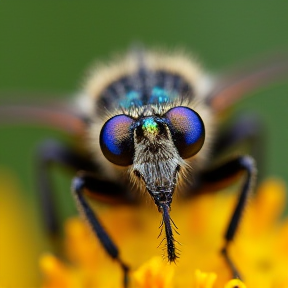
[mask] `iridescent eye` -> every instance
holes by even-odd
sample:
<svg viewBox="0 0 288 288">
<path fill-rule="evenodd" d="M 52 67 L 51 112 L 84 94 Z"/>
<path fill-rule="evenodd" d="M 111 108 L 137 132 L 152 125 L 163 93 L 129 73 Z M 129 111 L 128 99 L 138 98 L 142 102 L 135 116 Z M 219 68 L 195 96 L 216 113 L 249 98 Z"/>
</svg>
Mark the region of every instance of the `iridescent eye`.
<svg viewBox="0 0 288 288">
<path fill-rule="evenodd" d="M 125 166 L 131 165 L 133 162 L 134 147 L 133 138 L 133 133 L 130 126 L 134 123 L 133 119 L 125 115 L 118 115 L 113 117 L 106 122 L 102 128 L 100 135 L 100 146 L 105 157 L 111 162 L 118 165 Z"/>
<path fill-rule="evenodd" d="M 174 143 L 179 152 L 180 156 L 185 159 L 190 157 L 196 154 L 201 148 L 204 142 L 205 136 L 205 131 L 204 124 L 200 116 L 196 112 L 189 108 L 180 106 L 171 109 L 164 115 L 168 120 L 168 125 L 170 129 Z"/>
</svg>

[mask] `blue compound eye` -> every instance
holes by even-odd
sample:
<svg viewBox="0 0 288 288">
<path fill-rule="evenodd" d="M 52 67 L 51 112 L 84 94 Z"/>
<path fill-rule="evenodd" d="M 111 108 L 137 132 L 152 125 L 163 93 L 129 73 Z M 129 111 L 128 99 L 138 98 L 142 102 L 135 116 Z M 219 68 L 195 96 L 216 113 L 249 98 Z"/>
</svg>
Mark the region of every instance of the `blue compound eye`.
<svg viewBox="0 0 288 288">
<path fill-rule="evenodd" d="M 123 166 L 127 166 L 133 163 L 134 146 L 133 137 L 133 133 L 130 126 L 134 123 L 133 119 L 125 115 L 118 115 L 111 118 L 106 122 L 102 128 L 100 135 L 100 146 L 105 157 L 111 162 L 117 165 Z"/>
<path fill-rule="evenodd" d="M 187 107 L 180 106 L 172 108 L 165 115 L 168 121 L 168 125 L 171 132 L 174 143 L 179 152 L 180 156 L 184 159 L 188 158 L 194 155 L 199 152 L 204 143 L 205 137 L 205 129 L 204 124 L 200 116 L 194 111 Z"/>
</svg>

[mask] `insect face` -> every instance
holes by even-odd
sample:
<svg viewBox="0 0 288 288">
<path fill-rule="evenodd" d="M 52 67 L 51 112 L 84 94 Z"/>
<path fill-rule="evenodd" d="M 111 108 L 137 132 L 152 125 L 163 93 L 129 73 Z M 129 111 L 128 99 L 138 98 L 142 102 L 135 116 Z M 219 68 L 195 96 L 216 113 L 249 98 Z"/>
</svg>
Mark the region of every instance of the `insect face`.
<svg viewBox="0 0 288 288">
<path fill-rule="evenodd" d="M 137 119 L 124 115 L 118 115 L 108 120 L 104 125 L 101 131 L 100 138 L 100 145 L 103 153 L 107 159 L 115 164 L 124 166 L 132 164 L 130 171 L 140 177 L 144 182 L 147 190 L 160 210 L 163 205 L 170 207 L 174 190 L 177 180 L 177 174 L 184 163 L 183 159 L 188 158 L 196 154 L 201 148 L 204 142 L 205 132 L 203 121 L 197 113 L 188 107 L 179 106 L 171 109 L 161 117 L 154 114 L 151 108 L 151 116 L 141 116 Z"/>
</svg>

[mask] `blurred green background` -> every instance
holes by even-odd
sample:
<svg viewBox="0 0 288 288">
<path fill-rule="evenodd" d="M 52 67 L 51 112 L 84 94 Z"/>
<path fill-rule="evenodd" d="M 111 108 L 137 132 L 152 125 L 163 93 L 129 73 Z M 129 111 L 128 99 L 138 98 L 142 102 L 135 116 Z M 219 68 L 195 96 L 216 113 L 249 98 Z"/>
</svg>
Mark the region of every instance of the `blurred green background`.
<svg viewBox="0 0 288 288">
<path fill-rule="evenodd" d="M 0 102 L 2 103 L 10 97 L 21 100 L 32 94 L 40 98 L 51 97 L 57 98 L 77 91 L 83 78 L 83 73 L 95 59 L 106 59 L 112 53 L 126 50 L 133 43 L 140 42 L 147 46 L 158 46 L 171 48 L 183 47 L 195 54 L 209 71 L 216 72 L 264 54 L 280 51 L 288 51 L 288 2 L 280 1 L 141 1 L 1 1 L 0 6 Z M 265 123 L 267 132 L 266 154 L 267 160 L 266 175 L 280 177 L 288 181 L 287 151 L 288 135 L 287 123 L 288 91 L 288 80 L 253 93 L 236 107 L 237 113 L 248 111 L 259 114 Z M 69 141 L 66 136 L 50 129 L 35 127 L 0 126 L 0 169 L 9 171 L 17 177 L 21 190 L 25 191 L 23 198 L 23 205 L 33 205 L 35 210 L 37 193 L 34 183 L 35 148 L 43 139 L 52 138 Z M 69 193 L 71 175 L 63 173 L 59 167 L 53 174 L 59 196 L 59 206 L 64 217 L 75 213 L 75 209 Z"/>
</svg>

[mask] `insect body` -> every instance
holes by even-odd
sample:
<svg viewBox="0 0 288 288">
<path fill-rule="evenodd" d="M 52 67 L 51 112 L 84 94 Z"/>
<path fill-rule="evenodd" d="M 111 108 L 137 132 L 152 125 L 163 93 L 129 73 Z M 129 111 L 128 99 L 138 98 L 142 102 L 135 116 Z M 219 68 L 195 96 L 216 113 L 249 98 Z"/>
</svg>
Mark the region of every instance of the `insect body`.
<svg viewBox="0 0 288 288">
<path fill-rule="evenodd" d="M 183 179 L 185 174 L 189 174 L 190 166 L 197 169 L 204 165 L 213 133 L 213 121 L 211 108 L 204 102 L 202 82 L 207 80 L 198 67 L 180 55 L 165 55 L 154 53 L 128 54 L 122 62 L 98 72 L 89 79 L 84 95 L 89 95 L 90 107 L 95 107 L 89 117 L 90 147 L 96 149 L 96 162 L 100 155 L 105 155 L 99 163 L 113 181 L 120 182 L 124 172 L 114 165 L 125 167 L 125 173 L 132 183 L 136 183 L 149 193 L 162 215 L 165 226 L 169 261 L 175 261 L 176 256 L 169 214 L 174 191 Z M 101 76 L 109 73 L 113 74 L 110 79 L 102 79 Z"/>
<path fill-rule="evenodd" d="M 134 203 L 140 190 L 151 197 L 162 216 L 166 236 L 168 261 L 176 261 L 175 242 L 169 213 L 172 206 L 173 194 L 180 190 L 187 196 L 192 193 L 220 185 L 224 186 L 237 175 L 243 175 L 244 180 L 235 209 L 227 228 L 225 237 L 226 243 L 221 252 L 232 269 L 234 276 L 239 276 L 226 250 L 235 234 L 249 193 L 255 181 L 255 167 L 253 159 L 246 155 L 237 156 L 217 165 L 212 165 L 217 155 L 234 145 L 236 141 L 245 141 L 251 136 L 252 123 L 240 122 L 222 135 L 216 133 L 220 114 L 228 108 L 248 91 L 288 72 L 288 61 L 278 60 L 249 71 L 233 74 L 213 82 L 190 57 L 181 54 L 134 51 L 121 59 L 104 66 L 99 66 L 92 70 L 85 84 L 77 106 L 73 108 L 49 106 L 9 106 L 0 108 L 0 119 L 21 118 L 28 120 L 36 119 L 45 124 L 51 124 L 67 132 L 74 134 L 85 134 L 88 140 L 87 153 L 83 155 L 74 149 L 65 147 L 57 142 L 45 142 L 41 147 L 38 174 L 43 210 L 47 227 L 52 231 L 58 230 L 48 172 L 49 163 L 54 162 L 70 167 L 78 172 L 72 183 L 72 190 L 80 210 L 87 219 L 104 248 L 111 257 L 117 260 L 123 269 L 126 286 L 128 267 L 121 259 L 118 249 L 101 224 L 95 211 L 91 209 L 84 196 L 88 191 L 90 196 L 105 202 Z M 252 133 L 257 135 L 257 126 Z"/>
</svg>

